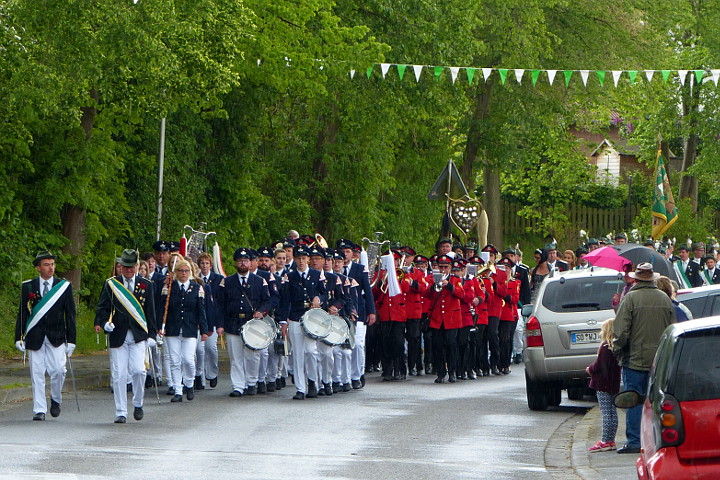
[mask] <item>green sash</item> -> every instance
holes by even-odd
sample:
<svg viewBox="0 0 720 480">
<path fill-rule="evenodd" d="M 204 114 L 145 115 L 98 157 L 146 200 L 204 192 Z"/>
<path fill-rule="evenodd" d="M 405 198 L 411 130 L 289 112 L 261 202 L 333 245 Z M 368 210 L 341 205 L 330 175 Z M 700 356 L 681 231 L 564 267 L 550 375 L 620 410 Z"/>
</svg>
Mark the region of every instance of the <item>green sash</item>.
<svg viewBox="0 0 720 480">
<path fill-rule="evenodd" d="M 673 267 L 677 275 L 677 277 L 683 288 L 691 288 L 692 286 L 684 271 L 681 267 L 683 262 L 677 261 L 673 263 Z"/>
<path fill-rule="evenodd" d="M 133 294 L 120 282 L 115 278 L 111 278 L 106 281 L 109 287 L 115 296 L 128 313 L 129 315 L 133 317 L 136 321 L 147 334 L 148 331 L 147 324 L 144 312 L 142 307 Z"/>
<path fill-rule="evenodd" d="M 55 304 L 70 285 L 70 284 L 67 280 L 62 279 L 53 286 L 46 295 L 42 297 L 32 310 L 26 324 L 25 335 L 35 326 L 36 326 L 39 322 Z"/>
<path fill-rule="evenodd" d="M 704 281 L 704 285 L 713 285 L 712 277 L 709 274 L 709 270 L 705 269 L 704 268 L 701 272 Z"/>
</svg>

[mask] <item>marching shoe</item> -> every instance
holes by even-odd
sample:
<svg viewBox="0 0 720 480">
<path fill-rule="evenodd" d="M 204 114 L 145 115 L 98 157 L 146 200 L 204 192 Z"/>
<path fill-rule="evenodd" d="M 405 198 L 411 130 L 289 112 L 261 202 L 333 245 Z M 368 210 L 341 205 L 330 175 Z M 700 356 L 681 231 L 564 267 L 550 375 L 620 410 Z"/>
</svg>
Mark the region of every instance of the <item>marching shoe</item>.
<svg viewBox="0 0 720 480">
<path fill-rule="evenodd" d="M 492 374 L 495 375 L 501 375 L 501 374 L 497 367 L 492 367 Z"/>
<path fill-rule="evenodd" d="M 504 375 L 506 375 L 510 373 L 510 369 L 507 367 L 505 367 L 503 368 L 501 373 Z"/>
<path fill-rule="evenodd" d="M 351 391 L 352 388 L 350 384 L 342 384 L 342 392 L 347 392 Z"/>
<path fill-rule="evenodd" d="M 487 377 L 491 376 L 490 375 L 490 374 L 489 370 L 483 370 L 482 372 L 482 376 Z"/>
<path fill-rule="evenodd" d="M 188 387 L 186 390 L 186 396 L 188 401 L 192 401 L 194 398 L 194 390 L 192 387 Z"/>
<path fill-rule="evenodd" d="M 144 411 L 142 407 L 135 407 L 134 410 L 133 416 L 136 421 L 141 421 L 144 417 Z"/>
<path fill-rule="evenodd" d="M 215 378 L 209 379 L 209 383 L 211 388 L 215 388 L 216 387 L 218 382 L 218 378 L 216 376 Z"/>
<path fill-rule="evenodd" d="M 146 376 L 145 385 L 145 389 L 149 389 L 153 387 L 154 383 L 153 377 L 151 375 L 147 375 L 149 376 Z"/>
<path fill-rule="evenodd" d="M 360 380 L 352 380 L 351 382 L 353 390 L 354 389 L 361 389 L 362 387 Z"/>
<path fill-rule="evenodd" d="M 32 420 L 35 421 L 44 421 L 45 419 L 45 413 L 39 412 L 40 413 L 35 413 Z"/>
<path fill-rule="evenodd" d="M 393 380 L 393 376 L 388 374 L 383 374 L 382 377 L 383 381 L 391 381 Z"/>
<path fill-rule="evenodd" d="M 365 375 L 363 375 L 365 374 L 361 375 L 360 379 L 361 387 L 364 387 L 366 382 L 365 381 Z"/>
<path fill-rule="evenodd" d="M 171 395 L 175 395 L 175 391 L 173 387 L 169 387 L 166 393 L 166 395 L 171 396 Z"/>
<path fill-rule="evenodd" d="M 257 387 L 257 393 L 262 394 L 263 394 L 267 393 L 268 389 L 266 383 L 264 382 L 258 382 Z"/>
<path fill-rule="evenodd" d="M 333 392 L 333 389 L 330 383 L 323 383 L 323 387 L 324 393 L 326 396 L 332 396 Z"/>
<path fill-rule="evenodd" d="M 115 420 L 114 419 L 114 423 L 119 424 L 125 424 L 126 422 L 126 417 L 124 416 L 117 416 Z"/>
<path fill-rule="evenodd" d="M 307 398 L 315 398 L 319 395 L 318 394 L 317 388 L 314 381 L 308 380 L 308 391 L 306 395 Z"/>
<path fill-rule="evenodd" d="M 335 393 L 339 393 L 342 389 L 341 384 L 338 382 L 332 382 L 332 392 Z"/>
<path fill-rule="evenodd" d="M 282 382 L 280 378 L 278 378 L 277 380 L 276 378 L 275 384 L 276 390 L 281 390 L 283 387 Z"/>
<path fill-rule="evenodd" d="M 275 392 L 276 390 L 276 382 L 274 381 L 272 382 L 268 382 L 266 386 L 266 391 L 269 393 Z"/>
<path fill-rule="evenodd" d="M 458 377 L 458 379 L 463 380 L 468 380 L 468 378 L 467 373 L 464 373 Z"/>
<path fill-rule="evenodd" d="M 453 373 L 451 373 L 450 372 L 448 381 L 451 383 L 455 383 L 457 379 L 456 380 L 456 375 Z"/>
<path fill-rule="evenodd" d="M 318 389 L 318 397 L 321 396 L 325 396 L 325 391 L 323 386 L 321 384 Z"/>
<path fill-rule="evenodd" d="M 434 373 L 433 369 L 432 364 L 426 364 L 425 366 L 425 370 L 426 374 L 430 374 L 429 375 Z"/>
<path fill-rule="evenodd" d="M 229 395 L 231 397 L 242 397 L 243 395 L 243 393 L 237 390 L 233 390 Z"/>
<path fill-rule="evenodd" d="M 305 394 L 299 391 L 297 391 L 295 395 L 291 398 L 294 400 L 304 400 L 305 398 Z"/>
<path fill-rule="evenodd" d="M 468 379 L 473 380 L 477 379 L 477 376 L 475 372 L 471 370 L 469 374 L 468 375 Z"/>
<path fill-rule="evenodd" d="M 51 399 L 51 403 L 50 412 L 52 417 L 57 417 L 60 415 L 61 409 L 60 404 Z"/>
<path fill-rule="evenodd" d="M 182 402 L 183 400 L 183 399 L 182 395 L 174 395 L 172 399 L 171 398 L 171 402 L 175 403 L 178 402 Z"/>
<path fill-rule="evenodd" d="M 281 377 L 280 379 L 281 387 L 279 388 L 285 388 L 286 386 L 286 381 L 285 377 Z"/>
<path fill-rule="evenodd" d="M 202 377 L 200 376 L 196 376 L 194 382 L 194 389 L 197 390 L 204 390 L 205 387 L 202 384 Z"/>
<path fill-rule="evenodd" d="M 411 376 L 416 376 L 417 374 L 417 370 L 415 368 L 411 368 L 408 373 Z"/>
<path fill-rule="evenodd" d="M 245 394 L 251 396 L 252 396 L 256 395 L 258 393 L 257 388 L 256 386 L 249 386 L 251 387 L 247 387 Z"/>
<path fill-rule="evenodd" d="M 440 384 L 445 383 L 444 375 L 440 376 L 438 376 L 434 381 L 434 383 L 436 383 Z"/>
</svg>

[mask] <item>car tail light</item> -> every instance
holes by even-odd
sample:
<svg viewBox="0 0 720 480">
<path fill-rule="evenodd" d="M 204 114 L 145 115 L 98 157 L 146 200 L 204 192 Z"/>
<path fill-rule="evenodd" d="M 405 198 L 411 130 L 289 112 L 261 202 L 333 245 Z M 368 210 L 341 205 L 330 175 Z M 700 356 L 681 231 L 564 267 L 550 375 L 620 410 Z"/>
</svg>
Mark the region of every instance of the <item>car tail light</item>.
<svg viewBox="0 0 720 480">
<path fill-rule="evenodd" d="M 671 395 L 667 394 L 663 394 L 659 409 L 656 413 L 656 432 L 660 434 L 657 440 L 658 448 L 670 447 L 682 444 L 684 440 L 684 429 L 679 402 Z"/>
<path fill-rule="evenodd" d="M 544 343 L 541 329 L 539 320 L 534 316 L 530 316 L 528 321 L 526 325 L 526 331 L 527 347 L 540 347 L 544 346 Z"/>
</svg>

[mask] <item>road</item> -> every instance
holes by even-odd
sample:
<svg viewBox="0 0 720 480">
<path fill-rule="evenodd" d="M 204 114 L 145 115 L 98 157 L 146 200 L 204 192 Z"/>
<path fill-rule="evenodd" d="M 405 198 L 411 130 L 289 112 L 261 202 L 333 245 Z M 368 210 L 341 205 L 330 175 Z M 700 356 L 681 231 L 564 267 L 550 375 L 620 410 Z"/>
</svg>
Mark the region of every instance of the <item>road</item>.
<svg viewBox="0 0 720 480">
<path fill-rule="evenodd" d="M 382 382 L 377 373 L 370 376 L 364 390 L 293 402 L 291 385 L 279 392 L 237 399 L 229 397 L 228 378 L 221 376 L 217 389 L 198 392 L 194 401 L 171 405 L 162 388 L 160 405 L 153 392 L 146 392 L 145 419 L 138 423 L 129 417 L 127 425 L 114 425 L 114 407 L 111 394 L 105 389 L 81 391 L 79 414 L 72 395 L 65 395 L 61 417 L 32 423 L 32 404 L 28 401 L 5 406 L 0 413 L 0 478 L 78 478 L 257 479 L 261 478 L 406 479 L 535 479 L 578 478 L 547 466 L 546 449 L 552 442 L 551 437 L 593 405 L 589 402 L 563 402 L 566 406 L 544 412 L 532 412 L 526 407 L 522 364 L 509 375 L 441 385 L 434 384 L 431 376 L 416 377 L 404 382 Z"/>
</svg>

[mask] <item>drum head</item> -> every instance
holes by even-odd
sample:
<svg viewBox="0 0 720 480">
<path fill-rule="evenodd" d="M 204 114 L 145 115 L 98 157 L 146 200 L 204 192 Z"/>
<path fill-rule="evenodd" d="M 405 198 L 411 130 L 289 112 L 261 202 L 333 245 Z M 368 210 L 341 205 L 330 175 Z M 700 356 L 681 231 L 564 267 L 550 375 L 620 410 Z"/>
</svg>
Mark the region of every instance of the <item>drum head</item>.
<svg viewBox="0 0 720 480">
<path fill-rule="evenodd" d="M 335 346 L 343 344 L 347 340 L 349 332 L 349 327 L 343 318 L 338 315 L 331 316 L 331 332 L 323 340 L 326 344 Z"/>
<path fill-rule="evenodd" d="M 262 321 L 266 322 L 277 334 L 279 331 L 278 325 L 272 317 L 265 315 L 267 316 L 262 317 Z"/>
<path fill-rule="evenodd" d="M 251 319 L 242 326 L 241 333 L 242 339 L 247 347 L 253 350 L 261 350 L 269 346 L 275 338 L 275 332 L 269 324 L 260 319 Z"/>
<path fill-rule="evenodd" d="M 316 339 L 322 339 L 326 337 L 330 334 L 332 327 L 332 320 L 331 316 L 321 309 L 315 308 L 307 311 L 301 318 L 301 325 L 305 334 L 311 338 Z"/>
</svg>

